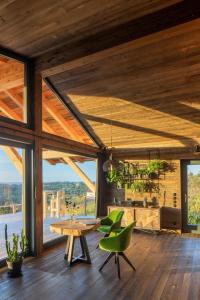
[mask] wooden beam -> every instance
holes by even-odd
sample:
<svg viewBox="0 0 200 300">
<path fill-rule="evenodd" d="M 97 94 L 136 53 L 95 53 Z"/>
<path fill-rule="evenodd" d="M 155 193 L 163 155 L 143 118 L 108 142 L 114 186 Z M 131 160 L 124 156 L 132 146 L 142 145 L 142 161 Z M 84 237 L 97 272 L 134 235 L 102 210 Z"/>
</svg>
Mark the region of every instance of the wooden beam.
<svg viewBox="0 0 200 300">
<path fill-rule="evenodd" d="M 57 151 L 47 150 L 48 151 L 43 151 L 43 159 L 56 159 L 68 157 L 75 156 L 77 155 L 74 154 L 61 152 Z"/>
<path fill-rule="evenodd" d="M 95 185 L 88 177 L 79 167 L 79 166 L 68 157 L 66 157 L 62 159 L 73 169 L 73 170 L 83 181 L 92 192 L 94 193 L 96 192 L 96 188 Z"/>
<path fill-rule="evenodd" d="M 43 93 L 43 107 L 57 122 L 60 126 L 71 138 L 82 142 L 83 140 L 81 137 L 74 129 L 66 120 L 56 109 L 46 98 Z"/>
<path fill-rule="evenodd" d="M 5 153 L 10 160 L 13 164 L 21 176 L 23 176 L 23 166 L 22 159 L 18 152 L 17 152 L 15 148 L 6 146 L 0 146 L 0 147 Z"/>
<path fill-rule="evenodd" d="M 99 150 L 98 148 L 93 146 L 82 143 L 72 140 L 53 135 L 45 132 L 43 132 L 42 135 L 43 139 L 43 143 L 44 147 L 47 147 L 52 149 L 53 150 L 57 150 L 70 153 L 74 153 L 79 155 L 96 157 L 97 154 Z"/>
<path fill-rule="evenodd" d="M 46 53 L 38 58 L 36 62 L 37 68 L 43 75 L 45 77 L 51 76 L 84 64 L 88 62 L 88 57 L 93 54 L 111 48 L 113 48 L 122 44 L 139 39 L 157 32 L 162 31 L 187 22 L 192 21 L 200 17 L 200 2 L 195 0 L 183 1 L 150 14 L 117 26 L 74 44 L 65 45 L 58 49 Z"/>
<path fill-rule="evenodd" d="M 22 120 L 22 118 L 13 110 L 9 108 L 9 106 L 2 101 L 0 101 L 0 109 L 7 117 L 21 122 Z"/>
<path fill-rule="evenodd" d="M 73 106 L 69 98 L 67 102 L 66 100 L 62 95 L 56 88 L 48 78 L 45 78 L 44 80 L 46 84 L 53 93 L 61 102 L 71 114 L 75 119 L 81 127 L 86 134 L 94 143 L 94 144 L 100 148 L 104 148 L 104 146 L 103 144 L 90 127 L 87 121 L 83 118 L 82 117 L 80 112 Z"/>
<path fill-rule="evenodd" d="M 4 92 L 9 98 L 13 100 L 15 104 L 16 104 L 22 109 L 24 109 L 23 100 L 23 98 L 12 91 L 10 90 L 4 90 Z M 10 118 L 20 121 L 22 121 L 20 117 L 16 114 L 14 110 L 10 110 L 8 106 L 4 104 L 1 105 L 2 102 L 0 102 L 0 110 L 2 107 L 2 111 Z M 49 125 L 45 120 L 42 120 L 43 128 L 48 132 L 53 134 L 57 134 L 56 133 Z"/>
<path fill-rule="evenodd" d="M 4 90 L 4 92 L 6 95 L 7 96 L 11 99 L 12 99 L 14 103 L 18 105 L 21 109 L 24 109 L 23 98 L 17 94 L 15 93 L 11 90 Z"/>
</svg>

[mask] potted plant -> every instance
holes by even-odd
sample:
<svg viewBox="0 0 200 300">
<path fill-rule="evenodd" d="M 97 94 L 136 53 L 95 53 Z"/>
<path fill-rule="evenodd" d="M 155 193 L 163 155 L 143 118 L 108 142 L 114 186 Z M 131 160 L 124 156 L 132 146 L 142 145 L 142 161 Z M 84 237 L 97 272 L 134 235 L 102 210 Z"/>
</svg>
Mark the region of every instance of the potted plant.
<svg viewBox="0 0 200 300">
<path fill-rule="evenodd" d="M 79 210 L 80 207 L 74 202 L 66 200 L 65 199 L 65 203 L 67 211 L 67 212 L 70 216 L 71 221 L 74 221 L 75 220 L 75 216 L 78 214 Z"/>
<path fill-rule="evenodd" d="M 145 182 L 139 181 L 138 182 L 137 180 L 133 182 L 131 186 L 131 189 L 136 192 L 143 193 L 145 191 L 146 187 L 146 186 Z"/>
<path fill-rule="evenodd" d="M 27 250 L 28 242 L 24 233 L 23 229 L 21 230 L 21 234 L 20 236 L 14 233 L 12 235 L 12 244 L 9 240 L 8 242 L 7 223 L 5 226 L 5 243 L 7 255 L 7 260 L 6 260 L 8 268 L 8 273 L 9 277 L 18 277 L 22 275 L 21 269 L 22 267 L 23 260 L 26 254 Z"/>
</svg>

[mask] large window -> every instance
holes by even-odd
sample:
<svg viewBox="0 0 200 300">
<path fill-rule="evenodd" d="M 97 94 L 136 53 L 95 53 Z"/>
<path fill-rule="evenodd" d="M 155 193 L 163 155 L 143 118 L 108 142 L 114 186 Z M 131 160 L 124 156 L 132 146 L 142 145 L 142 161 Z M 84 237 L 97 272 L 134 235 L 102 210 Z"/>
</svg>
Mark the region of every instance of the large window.
<svg viewBox="0 0 200 300">
<path fill-rule="evenodd" d="M 9 239 L 13 233 L 19 234 L 24 225 L 24 171 L 24 158 L 25 150 L 18 148 L 7 146 L 0 145 L 0 259 L 6 257 L 6 252 L 4 240 L 4 228 L 6 223 L 8 226 L 8 233 Z"/>
<path fill-rule="evenodd" d="M 73 212 L 76 218 L 90 217 L 94 217 L 96 213 L 95 188 L 96 180 L 96 161 L 90 158 L 54 151 L 44 149 L 43 152 L 43 239 L 44 243 L 56 238 L 58 235 L 51 233 L 49 228 L 51 223 L 64 219 L 69 219 Z M 72 212 L 71 208 L 66 206 L 66 202 L 71 203 L 69 206 L 76 204 L 76 209 Z"/>
<path fill-rule="evenodd" d="M 24 64 L 20 62 L 4 56 L 0 55 L 0 116 L 1 116 L 21 122 L 27 122 L 26 97 L 25 79 Z"/>
<path fill-rule="evenodd" d="M 93 145 L 92 141 L 85 132 L 71 113 L 63 103 L 60 99 L 59 100 L 49 87 L 43 81 L 42 90 L 42 103 L 43 101 L 42 110 L 42 127 L 43 131 L 59 136 L 91 145 Z"/>
</svg>

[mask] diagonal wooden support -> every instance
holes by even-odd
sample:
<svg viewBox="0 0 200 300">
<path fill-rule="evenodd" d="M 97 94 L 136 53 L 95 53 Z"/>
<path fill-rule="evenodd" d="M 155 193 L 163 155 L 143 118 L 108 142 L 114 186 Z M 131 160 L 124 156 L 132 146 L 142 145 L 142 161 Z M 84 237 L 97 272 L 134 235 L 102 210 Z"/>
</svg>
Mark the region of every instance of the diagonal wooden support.
<svg viewBox="0 0 200 300">
<path fill-rule="evenodd" d="M 1 148 L 5 153 L 10 160 L 13 164 L 21 176 L 23 176 L 23 166 L 22 159 L 18 152 L 17 152 L 15 148 L 6 146 L 0 146 Z"/>
<path fill-rule="evenodd" d="M 96 189 L 95 185 L 88 177 L 78 166 L 75 162 L 68 157 L 64 157 L 63 159 L 74 171 L 83 181 L 92 192 L 95 193 Z"/>
<path fill-rule="evenodd" d="M 83 142 L 83 140 L 80 135 L 76 131 L 65 119 L 46 98 L 43 93 L 43 107 L 57 122 L 61 127 L 71 138 L 76 140 L 79 141 Z"/>
</svg>

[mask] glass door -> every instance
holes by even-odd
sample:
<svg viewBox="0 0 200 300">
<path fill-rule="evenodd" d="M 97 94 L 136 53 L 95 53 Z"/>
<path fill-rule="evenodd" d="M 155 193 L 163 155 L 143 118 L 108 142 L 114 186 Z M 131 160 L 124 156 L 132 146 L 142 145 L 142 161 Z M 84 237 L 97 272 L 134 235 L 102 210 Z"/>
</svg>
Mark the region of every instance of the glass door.
<svg viewBox="0 0 200 300">
<path fill-rule="evenodd" d="M 6 258 L 6 250 L 4 236 L 5 223 L 8 227 L 8 237 L 10 241 L 13 233 L 17 234 L 21 233 L 22 228 L 26 229 L 25 226 L 25 215 L 26 205 L 25 201 L 26 195 L 25 190 L 25 169 L 26 149 L 20 147 L 4 145 L 0 144 L 0 260 Z"/>
<path fill-rule="evenodd" d="M 182 182 L 182 195 L 183 203 L 182 201 L 183 211 L 183 226 L 184 231 L 190 231 L 191 229 L 196 230 L 200 224 L 200 161 L 194 160 L 190 160 L 192 161 L 186 161 L 183 163 Z"/>
</svg>

